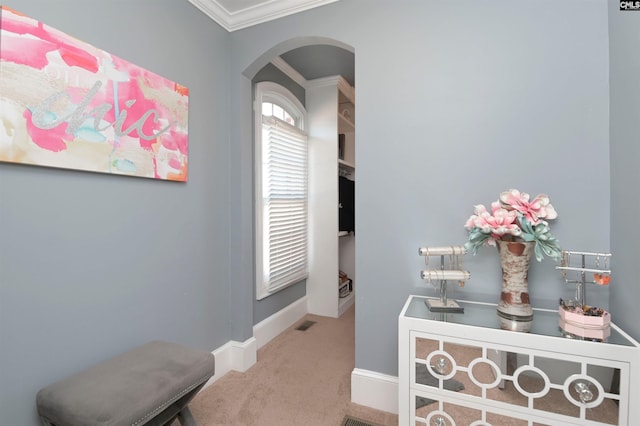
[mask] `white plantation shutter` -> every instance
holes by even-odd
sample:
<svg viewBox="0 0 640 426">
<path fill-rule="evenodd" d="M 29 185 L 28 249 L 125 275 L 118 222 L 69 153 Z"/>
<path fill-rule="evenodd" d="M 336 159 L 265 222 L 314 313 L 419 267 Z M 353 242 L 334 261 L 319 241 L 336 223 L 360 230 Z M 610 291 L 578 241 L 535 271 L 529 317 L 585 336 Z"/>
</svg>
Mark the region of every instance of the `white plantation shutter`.
<svg viewBox="0 0 640 426">
<path fill-rule="evenodd" d="M 305 279 L 308 275 L 308 188 L 307 181 L 308 157 L 307 136 L 305 132 L 306 112 L 303 105 L 289 90 L 278 84 L 271 82 L 260 82 L 256 84 L 255 105 L 255 224 L 256 298 L 260 300 L 288 286 Z"/>
<path fill-rule="evenodd" d="M 267 292 L 272 292 L 306 278 L 308 271 L 307 251 L 308 211 L 307 180 L 307 137 L 303 131 L 276 118 L 263 116 L 262 133 L 262 182 L 263 210 L 262 214 L 263 230 L 263 286 Z"/>
</svg>

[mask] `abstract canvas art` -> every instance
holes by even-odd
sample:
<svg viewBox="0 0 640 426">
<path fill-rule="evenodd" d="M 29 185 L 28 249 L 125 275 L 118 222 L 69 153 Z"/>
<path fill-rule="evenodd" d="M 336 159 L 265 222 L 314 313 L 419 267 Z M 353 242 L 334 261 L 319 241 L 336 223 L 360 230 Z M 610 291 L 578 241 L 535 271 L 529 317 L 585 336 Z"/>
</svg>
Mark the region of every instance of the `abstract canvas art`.
<svg viewBox="0 0 640 426">
<path fill-rule="evenodd" d="M 3 6 L 0 10 L 0 161 L 186 182 L 188 174 L 188 93 L 187 88 L 79 40 L 27 16 Z"/>
</svg>

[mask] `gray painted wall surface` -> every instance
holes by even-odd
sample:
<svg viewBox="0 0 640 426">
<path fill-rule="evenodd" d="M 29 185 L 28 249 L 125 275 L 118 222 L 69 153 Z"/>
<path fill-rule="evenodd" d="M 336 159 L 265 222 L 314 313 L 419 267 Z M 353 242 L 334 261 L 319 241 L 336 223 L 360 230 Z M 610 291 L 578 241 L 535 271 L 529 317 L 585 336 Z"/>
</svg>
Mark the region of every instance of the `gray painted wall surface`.
<svg viewBox="0 0 640 426">
<path fill-rule="evenodd" d="M 347 44 L 355 50 L 356 90 L 356 154 L 358 189 L 356 200 L 356 266 L 358 273 L 356 300 L 356 367 L 393 375 L 397 374 L 397 316 L 408 294 L 434 294 L 417 276 L 424 264 L 417 254 L 418 246 L 460 244 L 468 237 L 463 227 L 475 204 L 493 202 L 501 191 L 514 187 L 532 194 L 547 192 L 560 215 L 551 227 L 567 250 L 609 251 L 608 45 L 607 28 L 607 3 L 601 0 L 576 0 L 527 2 L 499 0 L 449 2 L 431 1 L 346 0 L 231 34 L 231 156 L 238 179 L 232 179 L 235 204 L 240 211 L 250 207 L 240 194 L 251 192 L 250 182 L 240 178 L 251 171 L 249 109 L 250 78 L 272 56 L 324 37 Z M 497 302 L 501 279 L 497 252 L 488 248 L 465 258 L 465 266 L 471 270 L 472 278 L 462 290 L 453 285 L 454 297 Z M 529 271 L 534 306 L 555 307 L 559 297 L 570 297 L 574 290 L 565 286 L 553 262 L 547 259 Z M 589 293 L 593 304 L 609 307 L 608 290 L 597 288 Z M 232 229 L 247 229 L 250 218 L 232 217 Z M 241 244 L 249 248 L 250 235 L 245 235 Z M 232 253 L 232 262 L 242 257 Z"/>
<path fill-rule="evenodd" d="M 304 106 L 306 96 L 304 88 L 294 81 L 275 66 L 272 64 L 268 64 L 258 72 L 253 80 L 253 84 L 266 81 L 273 82 L 281 85 L 288 89 Z"/>
<path fill-rule="evenodd" d="M 358 188 L 356 203 L 358 288 L 356 306 L 356 367 L 393 375 L 397 370 L 397 315 L 408 294 L 434 294 L 417 278 L 424 261 L 416 255 L 419 245 L 461 244 L 467 238 L 463 226 L 475 203 L 489 203 L 510 186 L 533 194 L 546 191 L 561 216 L 551 226 L 567 250 L 610 250 L 610 197 L 615 215 L 634 224 L 624 209 L 639 198 L 616 192 L 638 164 L 625 152 L 637 129 L 612 121 L 612 179 L 609 168 L 609 47 L 607 29 L 607 3 L 602 0 L 478 1 L 347 0 L 229 34 L 186 1 L 9 0 L 4 4 L 189 87 L 190 91 L 190 181 L 182 184 L 0 163 L 0 411 L 6 424 L 36 425 L 34 399 L 38 388 L 152 338 L 165 338 L 212 351 L 230 340 L 244 341 L 251 336 L 254 317 L 252 206 L 251 78 L 274 54 L 330 38 L 355 51 Z M 474 277 L 453 297 L 495 301 L 500 287 L 497 253 L 487 249 L 464 260 Z M 531 268 L 533 304 L 552 307 L 559 296 L 571 295 L 548 259 Z M 615 264 L 626 279 L 617 281 L 610 308 L 638 335 L 637 320 L 616 307 L 637 292 L 637 271 L 623 270 L 621 257 Z M 611 29 L 612 75 L 624 73 L 635 42 L 621 40 L 637 26 L 625 20 L 621 29 Z M 612 252 L 630 250 L 637 234 L 618 223 L 611 223 Z M 637 94 L 612 84 L 612 108 L 637 107 Z M 608 306 L 608 292 L 595 290 L 594 304 Z"/>
<path fill-rule="evenodd" d="M 636 224 L 636 216 L 640 209 L 640 193 L 637 188 L 640 181 L 640 59 L 638 52 L 640 45 L 640 13 L 636 11 L 619 11 L 619 1 L 609 1 L 610 84 L 610 114 L 611 192 L 612 217 L 611 224 L 611 244 L 613 256 L 612 265 L 615 274 L 611 287 L 611 303 L 613 320 L 636 339 L 640 341 L 640 322 L 638 316 L 638 302 L 640 298 L 640 271 L 637 260 L 638 242 L 640 238 L 640 228 Z"/>
<path fill-rule="evenodd" d="M 39 388 L 152 339 L 165 339 L 211 351 L 230 341 L 229 233 L 228 94 L 228 34 L 187 1 L 162 0 L 112 1 L 84 0 L 8 0 L 2 3 L 104 50 L 182 84 L 190 89 L 189 132 L 189 182 L 181 183 L 0 163 L 0 424 L 20 426 L 36 425 L 35 395 Z"/>
</svg>

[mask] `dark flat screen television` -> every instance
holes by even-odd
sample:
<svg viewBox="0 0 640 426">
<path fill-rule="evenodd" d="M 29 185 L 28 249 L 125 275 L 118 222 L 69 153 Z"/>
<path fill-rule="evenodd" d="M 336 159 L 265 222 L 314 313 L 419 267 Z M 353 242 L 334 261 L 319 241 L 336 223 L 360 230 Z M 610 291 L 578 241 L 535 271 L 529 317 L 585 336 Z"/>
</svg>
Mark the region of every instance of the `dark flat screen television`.
<svg viewBox="0 0 640 426">
<path fill-rule="evenodd" d="M 355 231 L 355 182 L 343 176 L 339 176 L 339 231 L 351 232 Z"/>
</svg>

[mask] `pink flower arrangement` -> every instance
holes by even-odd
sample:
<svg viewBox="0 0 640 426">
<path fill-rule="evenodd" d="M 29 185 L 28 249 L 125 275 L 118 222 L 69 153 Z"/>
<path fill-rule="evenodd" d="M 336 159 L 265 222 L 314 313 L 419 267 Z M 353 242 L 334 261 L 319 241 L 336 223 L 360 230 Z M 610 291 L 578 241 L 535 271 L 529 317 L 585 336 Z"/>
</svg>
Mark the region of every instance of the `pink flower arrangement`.
<svg viewBox="0 0 640 426">
<path fill-rule="evenodd" d="M 465 244 L 465 248 L 474 254 L 480 246 L 487 245 L 496 246 L 496 240 L 517 241 L 536 241 L 535 251 L 536 260 L 541 261 L 544 254 L 555 259 L 559 259 L 561 255 L 561 249 L 556 238 L 551 234 L 547 220 L 555 219 L 558 215 L 546 194 L 540 194 L 531 200 L 529 194 L 521 192 L 515 189 L 511 189 L 500 194 L 499 199 L 491 204 L 491 213 L 481 204 L 474 206 L 474 214 L 467 220 L 465 227 L 469 232 L 469 241 Z"/>
</svg>

